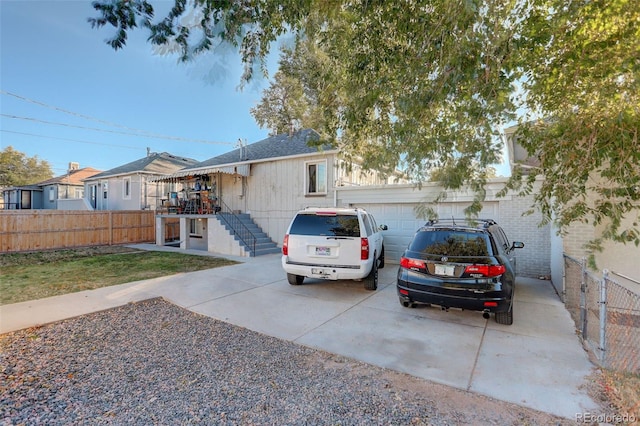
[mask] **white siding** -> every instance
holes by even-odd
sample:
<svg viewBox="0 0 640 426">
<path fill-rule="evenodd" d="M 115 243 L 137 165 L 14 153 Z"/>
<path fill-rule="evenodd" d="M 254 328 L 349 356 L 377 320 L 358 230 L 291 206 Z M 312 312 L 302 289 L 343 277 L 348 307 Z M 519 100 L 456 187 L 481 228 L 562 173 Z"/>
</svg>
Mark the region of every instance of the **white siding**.
<svg viewBox="0 0 640 426">
<path fill-rule="evenodd" d="M 334 178 L 333 157 L 329 155 L 319 154 L 318 155 L 256 164 L 252 164 L 251 175 L 248 179 L 248 185 L 246 198 L 247 211 L 255 221 L 277 244 L 281 245 L 287 228 L 295 212 L 307 206 L 316 206 L 329 207 L 334 205 Z M 327 187 L 328 191 L 326 195 L 305 195 L 305 161 L 327 159 Z"/>
</svg>

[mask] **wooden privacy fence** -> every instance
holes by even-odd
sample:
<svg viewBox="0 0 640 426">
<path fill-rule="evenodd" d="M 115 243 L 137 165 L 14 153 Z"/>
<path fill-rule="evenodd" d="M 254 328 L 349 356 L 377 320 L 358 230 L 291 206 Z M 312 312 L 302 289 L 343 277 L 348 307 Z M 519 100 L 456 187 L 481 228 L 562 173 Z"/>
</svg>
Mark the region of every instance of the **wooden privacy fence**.
<svg viewBox="0 0 640 426">
<path fill-rule="evenodd" d="M 112 245 L 149 242 L 155 242 L 155 211 L 68 211 L 46 210 L 19 210 L 17 211 L 0 211 L 0 252 L 16 252 L 107 245 Z"/>
</svg>

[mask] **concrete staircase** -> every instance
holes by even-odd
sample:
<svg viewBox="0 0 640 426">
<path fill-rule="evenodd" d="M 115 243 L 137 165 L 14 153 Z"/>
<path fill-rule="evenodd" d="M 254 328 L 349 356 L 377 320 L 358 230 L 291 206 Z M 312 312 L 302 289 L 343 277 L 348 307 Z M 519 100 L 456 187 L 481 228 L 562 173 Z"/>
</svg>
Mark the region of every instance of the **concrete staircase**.
<svg viewBox="0 0 640 426">
<path fill-rule="evenodd" d="M 229 232 L 239 244 L 243 246 L 250 255 L 252 257 L 273 253 L 278 253 L 282 251 L 271 239 L 253 220 L 250 215 L 245 213 L 241 214 L 236 214 L 221 212 L 215 215 L 220 222 Z"/>
</svg>

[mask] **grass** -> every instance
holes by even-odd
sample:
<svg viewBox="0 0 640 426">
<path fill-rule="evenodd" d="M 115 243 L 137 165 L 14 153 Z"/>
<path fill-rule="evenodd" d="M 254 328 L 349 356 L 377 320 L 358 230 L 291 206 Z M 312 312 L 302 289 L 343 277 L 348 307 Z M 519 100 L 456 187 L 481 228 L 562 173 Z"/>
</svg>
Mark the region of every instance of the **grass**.
<svg viewBox="0 0 640 426">
<path fill-rule="evenodd" d="M 76 249 L 26 253 L 6 253 L 0 255 L 0 305 L 10 304 L 135 281 L 235 264 L 236 262 L 226 259 L 207 256 L 190 255 L 181 253 L 138 250 L 121 246 L 106 246 Z"/>
</svg>

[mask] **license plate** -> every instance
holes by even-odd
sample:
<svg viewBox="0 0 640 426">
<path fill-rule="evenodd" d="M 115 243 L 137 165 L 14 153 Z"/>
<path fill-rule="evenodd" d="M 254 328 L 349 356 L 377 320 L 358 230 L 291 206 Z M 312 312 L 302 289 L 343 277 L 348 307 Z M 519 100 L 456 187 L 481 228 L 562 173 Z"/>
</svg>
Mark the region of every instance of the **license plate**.
<svg viewBox="0 0 640 426">
<path fill-rule="evenodd" d="M 320 246 L 319 246 L 315 248 L 316 255 L 321 256 L 329 256 L 330 254 L 330 247 Z"/>
<path fill-rule="evenodd" d="M 454 276 L 455 268 L 454 266 L 446 265 L 435 265 L 435 274 L 438 275 L 450 276 Z"/>
</svg>

